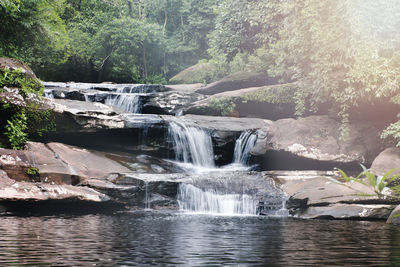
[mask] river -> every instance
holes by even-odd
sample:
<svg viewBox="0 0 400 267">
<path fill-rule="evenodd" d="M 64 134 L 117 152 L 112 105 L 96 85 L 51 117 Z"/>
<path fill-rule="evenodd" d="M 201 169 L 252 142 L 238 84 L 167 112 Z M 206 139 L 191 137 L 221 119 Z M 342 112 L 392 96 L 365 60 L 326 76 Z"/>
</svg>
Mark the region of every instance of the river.
<svg viewBox="0 0 400 267">
<path fill-rule="evenodd" d="M 105 215 L 67 215 L 26 217 L 6 216 L 0 217 L 0 258 L 1 266 L 177 266 L 396 266 L 400 263 L 400 230 L 383 222 L 353 221 L 302 220 L 291 218 L 271 218 L 255 216 L 216 216 L 198 215 L 175 212 L 134 211 Z"/>
</svg>

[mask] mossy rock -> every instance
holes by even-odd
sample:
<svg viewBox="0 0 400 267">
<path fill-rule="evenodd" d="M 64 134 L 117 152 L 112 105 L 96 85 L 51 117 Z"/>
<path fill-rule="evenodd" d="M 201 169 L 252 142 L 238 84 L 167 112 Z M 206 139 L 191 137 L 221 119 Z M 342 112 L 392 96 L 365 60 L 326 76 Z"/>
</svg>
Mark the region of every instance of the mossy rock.
<svg viewBox="0 0 400 267">
<path fill-rule="evenodd" d="M 29 93 L 34 93 L 40 95 L 43 93 L 44 86 L 41 82 L 36 76 L 30 67 L 21 61 L 17 59 L 11 58 L 0 58 L 0 89 L 5 87 L 12 88 L 16 88 L 20 89 L 20 94 L 25 97 Z"/>
<path fill-rule="evenodd" d="M 217 69 L 215 65 L 210 63 L 199 63 L 183 70 L 170 79 L 169 82 L 171 84 L 186 84 L 203 83 L 207 83 L 211 81 L 214 77 L 216 70 Z"/>
<path fill-rule="evenodd" d="M 267 85 L 276 84 L 277 80 L 274 78 L 270 78 L 267 74 L 260 72 L 241 71 L 229 75 L 220 80 L 210 84 L 204 88 L 197 90 L 197 94 L 198 93 L 209 95 L 217 94 L 222 92 L 238 90 L 246 88 L 263 86 Z"/>
</svg>

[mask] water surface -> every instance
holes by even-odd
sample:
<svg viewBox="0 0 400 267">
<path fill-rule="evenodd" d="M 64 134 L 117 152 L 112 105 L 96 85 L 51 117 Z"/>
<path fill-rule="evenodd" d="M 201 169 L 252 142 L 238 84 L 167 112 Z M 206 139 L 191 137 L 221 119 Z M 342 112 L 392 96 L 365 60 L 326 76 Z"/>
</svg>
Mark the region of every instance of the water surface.
<svg viewBox="0 0 400 267">
<path fill-rule="evenodd" d="M 380 222 L 336 221 L 314 220 L 299 220 L 288 218 L 266 218 L 254 216 L 238 216 L 234 217 L 194 215 L 148 211 L 150 212 L 130 212 L 108 215 L 62 216 L 38 217 L 16 217 L 10 216 L 0 217 L 0 261 L 2 266 L 144 266 L 148 265 L 159 266 L 244 266 L 396 266 L 400 264 L 400 229 Z"/>
</svg>

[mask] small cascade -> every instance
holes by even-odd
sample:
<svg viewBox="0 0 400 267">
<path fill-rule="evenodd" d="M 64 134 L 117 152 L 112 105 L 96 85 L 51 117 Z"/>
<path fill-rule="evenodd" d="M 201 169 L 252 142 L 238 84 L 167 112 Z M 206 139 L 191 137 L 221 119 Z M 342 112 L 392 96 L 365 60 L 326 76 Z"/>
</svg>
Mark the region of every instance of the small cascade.
<svg viewBox="0 0 400 267">
<path fill-rule="evenodd" d="M 105 100 L 105 104 L 108 105 L 115 107 L 125 112 L 130 113 L 140 113 L 141 111 L 141 106 L 140 95 L 136 94 L 119 93 L 115 95 L 111 95 Z"/>
<path fill-rule="evenodd" d="M 183 123 L 177 120 L 169 122 L 169 135 L 173 142 L 176 160 L 186 163 L 192 163 L 195 165 L 200 167 L 213 168 L 215 167 L 213 150 L 212 142 L 211 138 L 209 134 L 203 130 L 197 127 L 193 126 L 187 126 Z"/>
<path fill-rule="evenodd" d="M 180 210 L 188 212 L 207 214 L 236 215 L 257 215 L 257 206 L 259 201 L 255 197 L 245 194 L 222 194 L 214 190 L 203 190 L 192 185 L 186 184 L 180 184 L 178 191 L 178 196 L 177 198 Z"/>
<path fill-rule="evenodd" d="M 247 165 L 250 156 L 250 152 L 251 150 L 254 146 L 257 140 L 257 136 L 251 131 L 244 131 L 236 141 L 234 151 L 233 163 Z"/>
</svg>

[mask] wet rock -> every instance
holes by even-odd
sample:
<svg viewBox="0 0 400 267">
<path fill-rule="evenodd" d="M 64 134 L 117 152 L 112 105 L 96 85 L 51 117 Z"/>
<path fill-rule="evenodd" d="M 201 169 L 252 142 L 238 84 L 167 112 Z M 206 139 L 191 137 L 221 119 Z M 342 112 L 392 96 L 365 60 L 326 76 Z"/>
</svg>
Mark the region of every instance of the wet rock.
<svg viewBox="0 0 400 267">
<path fill-rule="evenodd" d="M 310 207 L 306 210 L 298 215 L 300 217 L 306 219 L 346 219 L 379 220 L 386 220 L 389 216 L 393 210 L 394 206 L 388 205 L 370 205 L 348 204 L 333 204 L 328 206 L 318 207 Z"/>
<path fill-rule="evenodd" d="M 162 93 L 152 94 L 144 104 L 142 110 L 143 113 L 150 114 L 169 114 L 174 115 L 184 109 L 190 104 L 194 102 L 205 98 L 206 96 L 192 92 L 176 91 L 170 91 Z"/>
<path fill-rule="evenodd" d="M 258 73 L 243 71 L 237 72 L 233 74 L 229 75 L 218 81 L 210 84 L 205 87 L 198 90 L 195 92 L 202 94 L 211 95 L 227 91 L 231 91 L 246 88 L 263 86 L 276 83 L 276 80 L 268 77 L 265 73 Z"/>
<path fill-rule="evenodd" d="M 68 132 L 91 131 L 102 129 L 121 129 L 125 127 L 124 120 L 110 107 L 100 103 L 85 102 L 79 101 L 55 99 L 51 99 L 47 101 L 52 108 L 55 116 L 55 121 L 58 132 Z"/>
<path fill-rule="evenodd" d="M 374 160 L 371 167 L 371 170 L 374 174 L 379 175 L 383 175 L 390 170 L 399 168 L 400 164 L 400 148 L 396 147 L 391 147 L 393 148 L 388 148 L 386 149 L 377 156 Z M 399 173 L 400 169 L 398 169 L 392 174 Z"/>
<path fill-rule="evenodd" d="M 274 152 L 287 155 L 287 159 L 291 157 L 296 157 L 299 159 L 306 159 L 321 163 L 332 163 L 329 165 L 336 165 L 345 163 L 349 164 L 358 162 L 367 165 L 371 164 L 374 158 L 385 148 L 385 144 L 380 137 L 380 133 L 384 127 L 379 127 L 367 122 L 354 122 L 349 125 L 349 136 L 343 141 L 340 136 L 340 123 L 327 116 L 311 116 L 309 117 L 294 119 L 284 119 L 271 123 L 266 127 L 258 131 L 258 139 L 256 144 L 251 153 L 256 156 L 265 156 L 265 161 L 269 161 L 268 152 Z M 290 164 L 289 160 L 285 164 Z"/>
<path fill-rule="evenodd" d="M 11 185 L 7 186 L 2 186 L 0 189 L 0 202 L 11 201 L 35 201 L 58 200 L 83 201 L 94 202 L 106 202 L 111 199 L 105 195 L 98 192 L 92 189 L 84 187 L 79 187 L 68 185 L 54 185 L 39 183 L 16 182 Z"/>
</svg>

